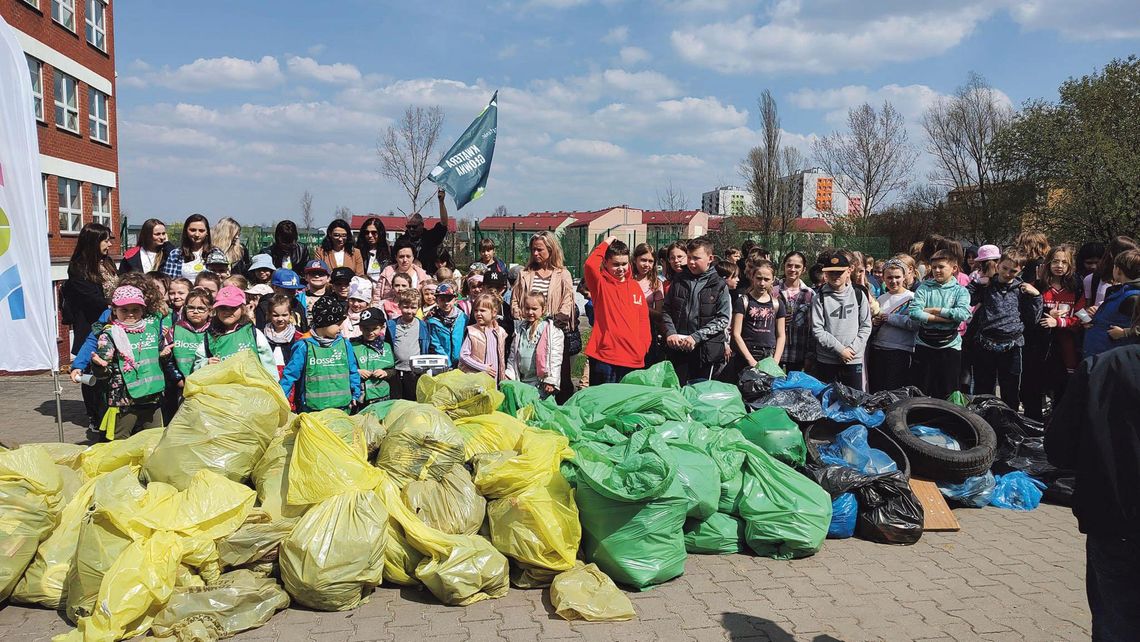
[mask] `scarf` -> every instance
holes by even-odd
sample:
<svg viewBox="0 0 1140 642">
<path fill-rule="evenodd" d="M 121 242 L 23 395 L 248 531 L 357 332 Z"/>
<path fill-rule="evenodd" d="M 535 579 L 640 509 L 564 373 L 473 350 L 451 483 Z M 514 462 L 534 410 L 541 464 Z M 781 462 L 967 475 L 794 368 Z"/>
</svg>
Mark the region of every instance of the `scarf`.
<svg viewBox="0 0 1140 642">
<path fill-rule="evenodd" d="M 133 324 L 126 324 L 117 320 L 112 322 L 110 334 L 114 348 L 123 361 L 122 369 L 125 373 L 135 370 L 136 363 L 133 351 L 128 337 L 128 333 L 134 334 L 144 332 L 146 325 L 145 318 Z"/>
<path fill-rule="evenodd" d="M 368 342 L 362 341 L 362 344 L 380 353 L 383 353 L 385 343 L 383 335 L 375 340 Z"/>
<path fill-rule="evenodd" d="M 458 318 L 459 314 L 458 308 L 454 308 L 449 316 L 444 316 L 438 306 L 432 313 L 433 316 L 443 324 L 446 328 L 451 329 Z"/>
<path fill-rule="evenodd" d="M 296 335 L 296 329 L 294 324 L 290 323 L 285 329 L 279 332 L 274 329 L 271 324 L 267 324 L 263 329 L 263 333 L 271 343 L 278 344 L 286 344 L 291 343 Z"/>
<path fill-rule="evenodd" d="M 322 337 L 314 333 L 311 338 L 322 348 L 327 348 L 331 346 L 339 337 L 328 338 Z"/>
</svg>

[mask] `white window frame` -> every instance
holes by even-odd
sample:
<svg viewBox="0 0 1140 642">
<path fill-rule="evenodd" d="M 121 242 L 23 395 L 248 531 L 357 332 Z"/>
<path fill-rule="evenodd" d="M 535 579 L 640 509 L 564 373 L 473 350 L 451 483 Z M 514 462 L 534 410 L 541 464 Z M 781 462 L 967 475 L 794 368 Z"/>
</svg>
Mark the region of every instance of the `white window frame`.
<svg viewBox="0 0 1140 642">
<path fill-rule="evenodd" d="M 83 225 L 82 218 L 82 184 L 79 180 L 57 177 L 57 184 L 59 227 L 61 235 L 66 234 L 78 234 Z M 72 197 L 78 197 L 78 209 L 71 207 Z"/>
<path fill-rule="evenodd" d="M 39 10 L 39 0 L 23 0 L 25 4 L 27 4 L 38 10 Z"/>
<path fill-rule="evenodd" d="M 29 55 L 26 55 L 32 84 L 33 102 L 33 108 L 35 112 L 36 119 L 42 123 L 45 119 L 43 84 L 43 63 L 39 60 Z"/>
<path fill-rule="evenodd" d="M 101 143 L 110 144 L 109 129 L 109 96 L 99 90 L 89 87 L 89 122 L 90 138 Z M 102 113 L 100 115 L 100 104 Z"/>
<path fill-rule="evenodd" d="M 105 53 L 107 51 L 106 40 L 106 13 L 107 3 L 102 0 L 87 0 L 85 21 L 87 28 L 86 38 L 88 43 Z"/>
<path fill-rule="evenodd" d="M 112 189 L 108 187 L 100 185 L 92 184 L 92 190 L 93 194 L 92 201 L 92 222 L 99 223 L 111 228 L 112 212 L 111 201 Z"/>
<path fill-rule="evenodd" d="M 76 31 L 75 18 L 75 0 L 51 0 L 52 19 L 59 24 L 73 33 Z M 70 17 L 70 25 L 65 18 Z"/>
<path fill-rule="evenodd" d="M 54 84 L 55 92 L 54 101 L 56 109 L 55 125 L 59 128 L 76 133 L 80 133 L 79 109 L 78 98 L 79 80 L 55 69 L 55 80 Z M 68 106 L 67 101 L 68 94 L 67 87 L 69 80 L 72 85 L 70 95 L 74 100 L 74 107 Z M 73 115 L 75 125 L 74 129 L 65 126 L 69 115 Z M 60 109 L 63 114 L 63 123 L 60 122 Z"/>
<path fill-rule="evenodd" d="M 48 185 L 48 174 L 41 174 L 43 189 L 43 195 L 44 215 L 46 220 L 50 221 L 49 208 Z"/>
</svg>

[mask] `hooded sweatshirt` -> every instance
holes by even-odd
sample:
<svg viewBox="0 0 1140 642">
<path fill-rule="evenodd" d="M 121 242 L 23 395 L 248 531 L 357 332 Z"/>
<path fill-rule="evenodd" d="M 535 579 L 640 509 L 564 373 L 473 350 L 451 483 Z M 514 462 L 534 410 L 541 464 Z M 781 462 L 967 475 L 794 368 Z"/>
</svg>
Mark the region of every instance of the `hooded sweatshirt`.
<svg viewBox="0 0 1140 642">
<path fill-rule="evenodd" d="M 649 320 L 649 309 L 643 289 L 637 281 L 629 277 L 620 282 L 603 268 L 603 260 L 609 244 L 603 242 L 597 246 L 585 262 L 584 276 L 594 304 L 595 316 L 594 327 L 585 350 L 587 356 L 608 364 L 631 368 L 640 368 L 644 366 L 644 358 L 651 344 L 651 334 Z"/>
<path fill-rule="evenodd" d="M 914 293 L 909 315 L 924 326 L 935 325 L 951 325 L 956 327 L 971 318 L 970 297 L 969 291 L 952 278 L 942 285 L 931 278 L 920 282 Z M 961 350 L 961 336 L 955 336 L 952 341 L 940 348 Z M 942 313 L 937 317 L 924 312 L 926 308 L 939 308 Z M 921 340 L 921 330 L 916 345 L 931 347 Z"/>
<path fill-rule="evenodd" d="M 1020 346 L 1025 344 L 1024 336 L 1027 327 L 1034 327 L 1041 315 L 1043 305 L 1041 295 L 1034 296 L 1021 292 L 1020 288 L 1023 282 L 1018 276 L 1006 284 L 993 277 L 986 285 L 973 280 L 968 287 L 971 297 L 971 305 L 977 305 L 971 326 L 984 346 L 988 343 Z"/>
<path fill-rule="evenodd" d="M 841 354 L 844 348 L 851 348 L 855 353 L 855 358 L 845 365 L 861 365 L 867 341 L 872 332 L 871 313 L 868 297 L 864 294 L 861 306 L 855 288 L 849 284 L 839 291 L 833 289 L 830 285 L 824 284 L 812 302 L 811 325 L 817 348 L 817 359 L 820 363 L 835 364 L 844 364 Z"/>
</svg>

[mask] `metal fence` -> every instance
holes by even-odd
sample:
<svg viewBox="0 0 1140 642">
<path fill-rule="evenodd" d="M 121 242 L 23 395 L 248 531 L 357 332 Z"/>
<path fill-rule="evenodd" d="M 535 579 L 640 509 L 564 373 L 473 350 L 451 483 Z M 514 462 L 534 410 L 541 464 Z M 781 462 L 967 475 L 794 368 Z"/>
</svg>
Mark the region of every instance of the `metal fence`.
<svg viewBox="0 0 1140 642">
<path fill-rule="evenodd" d="M 543 230 L 518 230 L 513 224 L 510 229 L 500 230 L 483 230 L 476 221 L 473 229 L 474 235 L 472 246 L 477 248 L 484 238 L 491 239 L 495 244 L 497 257 L 509 264 L 525 264 L 529 262 L 530 252 L 529 248 L 531 240 L 536 233 Z M 563 251 L 565 265 L 574 278 L 580 278 L 583 264 L 594 245 L 589 242 L 587 228 L 583 226 L 564 229 L 560 231 L 552 227 L 545 231 L 553 231 L 558 238 Z"/>
</svg>

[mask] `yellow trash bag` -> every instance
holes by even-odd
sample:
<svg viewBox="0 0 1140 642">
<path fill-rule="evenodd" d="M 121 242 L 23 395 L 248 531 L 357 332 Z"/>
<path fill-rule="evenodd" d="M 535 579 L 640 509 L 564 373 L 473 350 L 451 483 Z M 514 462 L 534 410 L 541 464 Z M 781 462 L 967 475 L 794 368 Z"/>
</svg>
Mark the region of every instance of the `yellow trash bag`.
<svg viewBox="0 0 1140 642">
<path fill-rule="evenodd" d="M 390 430 L 391 426 L 406 412 L 421 405 L 414 401 L 400 399 L 393 402 L 382 422 L 382 425 L 385 431 Z"/>
<path fill-rule="evenodd" d="M 456 464 L 440 481 L 430 480 L 410 482 L 402 491 L 403 498 L 409 507 L 424 523 L 445 533 L 475 535 L 480 529 L 486 516 L 487 502 L 476 490 L 470 474 L 463 464 Z"/>
<path fill-rule="evenodd" d="M 141 466 L 154 450 L 163 435 L 164 428 L 152 428 L 137 432 L 126 439 L 94 444 L 78 455 L 77 462 L 80 471 L 90 478 L 119 469 L 125 466 Z"/>
<path fill-rule="evenodd" d="M 490 498 L 501 498 L 517 494 L 534 485 L 544 485 L 559 471 L 562 460 L 572 458 L 574 454 L 566 437 L 558 433 L 528 428 L 520 437 L 517 450 L 477 456 L 475 460 L 475 471 L 474 482 L 480 494 Z"/>
<path fill-rule="evenodd" d="M 380 421 L 371 415 L 350 415 L 340 409 L 328 409 L 313 413 L 308 413 L 310 417 L 320 422 L 344 441 L 352 446 L 355 440 L 363 440 L 365 446 L 367 457 L 371 458 L 379 448 L 386 433 L 386 429 Z M 296 431 L 298 419 L 294 419 L 293 433 Z"/>
<path fill-rule="evenodd" d="M 272 439 L 258 463 L 254 467 L 250 478 L 256 489 L 259 507 L 275 519 L 294 519 L 303 515 L 309 505 L 292 505 L 286 500 L 287 488 L 286 468 L 293 450 L 295 435 L 291 426 L 283 426 L 277 435 Z"/>
<path fill-rule="evenodd" d="M 530 428 L 522 421 L 504 413 L 497 411 L 493 413 L 458 419 L 453 423 L 465 441 L 465 457 L 469 460 L 478 455 L 501 451 L 516 450 L 522 434 Z"/>
<path fill-rule="evenodd" d="M 433 405 L 454 419 L 487 414 L 497 411 L 506 397 L 497 388 L 494 378 L 484 373 L 467 373 L 460 370 L 451 370 L 435 376 L 425 375 L 418 380 L 416 394 L 418 403 Z"/>
<path fill-rule="evenodd" d="M 42 443 L 28 444 L 20 447 L 23 448 L 35 447 L 45 450 L 56 464 L 74 469 L 78 469 L 79 456 L 90 448 L 84 445 L 58 442 L 44 442 Z"/>
<path fill-rule="evenodd" d="M 176 589 L 163 609 L 156 614 L 152 623 L 151 634 L 157 638 L 173 638 L 180 642 L 220 640 L 263 625 L 278 611 L 289 606 L 289 596 L 273 579 L 258 576 L 247 570 L 238 570 L 225 574 L 213 584 L 199 588 Z"/>
<path fill-rule="evenodd" d="M 185 401 L 163 433 L 162 438 L 143 466 L 145 479 L 167 483 L 179 489 L 185 489 L 196 472 L 207 468 L 235 481 L 243 481 L 249 477 L 277 430 L 289 418 L 289 405 L 277 381 L 267 372 L 253 353 L 245 351 L 219 364 L 206 367 L 187 377 L 184 389 Z"/>
<path fill-rule="evenodd" d="M 620 590 L 611 579 L 594 564 L 583 565 L 579 563 L 573 568 L 555 577 L 550 588 L 550 600 L 557 614 L 567 620 L 606 621 L 623 621 L 632 619 L 637 615 L 627 595 Z"/>
<path fill-rule="evenodd" d="M 41 541 L 47 538 L 54 525 L 63 490 L 63 482 L 58 467 L 46 451 L 41 449 L 21 448 L 0 452 L 0 602 L 7 599 L 33 559 Z"/>
<path fill-rule="evenodd" d="M 455 465 L 465 462 L 464 440 L 448 417 L 435 408 L 421 404 L 403 412 L 396 420 L 387 425 L 388 430 L 376 459 L 377 466 L 387 471 L 401 488 L 410 481 L 432 479 L 438 481 Z"/>
<path fill-rule="evenodd" d="M 268 513 L 260 509 L 256 508 L 251 511 L 246 520 L 237 530 L 217 543 L 219 559 L 223 569 L 230 569 L 276 563 L 280 544 L 296 525 L 297 519 L 275 519 Z"/>
<path fill-rule="evenodd" d="M 534 485 L 519 493 L 491 501 L 488 506 L 491 542 L 496 549 L 523 565 L 560 572 L 569 569 L 574 565 L 582 534 L 578 511 L 569 485 L 560 473 L 556 473 L 545 485 Z"/>
</svg>

